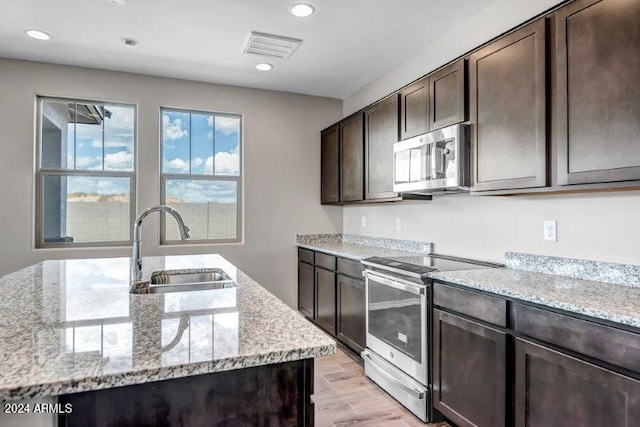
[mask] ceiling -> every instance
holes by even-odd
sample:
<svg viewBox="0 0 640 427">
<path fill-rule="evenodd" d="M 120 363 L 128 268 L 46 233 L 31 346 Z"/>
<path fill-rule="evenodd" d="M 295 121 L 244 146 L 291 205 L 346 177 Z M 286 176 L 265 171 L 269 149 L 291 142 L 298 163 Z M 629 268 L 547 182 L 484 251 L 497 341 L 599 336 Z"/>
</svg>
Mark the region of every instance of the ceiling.
<svg viewBox="0 0 640 427">
<path fill-rule="evenodd" d="M 324 96 L 344 99 L 492 1 L 480 0 L 304 0 L 315 5 L 317 13 L 308 18 L 297 18 L 288 13 L 289 6 L 296 0 L 129 0 L 127 5 L 119 6 L 104 0 L 0 0 L 0 57 L 33 60 L 210 82 Z M 264 61 L 261 57 L 242 55 L 241 50 L 251 30 L 303 39 L 303 43 L 288 60 L 267 60 L 275 65 L 271 72 L 259 72 L 254 68 L 257 63 Z M 24 34 L 25 29 L 38 29 L 51 33 L 52 39 L 46 42 L 32 40 Z M 129 48 L 124 45 L 123 38 L 132 38 L 140 42 L 136 48 Z"/>
</svg>

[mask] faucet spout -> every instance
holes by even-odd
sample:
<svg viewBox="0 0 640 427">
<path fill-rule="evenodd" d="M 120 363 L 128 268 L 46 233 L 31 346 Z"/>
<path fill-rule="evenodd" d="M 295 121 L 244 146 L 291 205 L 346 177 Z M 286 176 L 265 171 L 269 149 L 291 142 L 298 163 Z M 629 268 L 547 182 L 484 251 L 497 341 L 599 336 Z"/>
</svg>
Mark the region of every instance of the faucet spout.
<svg viewBox="0 0 640 427">
<path fill-rule="evenodd" d="M 131 281 L 138 281 L 142 279 L 142 266 L 141 243 L 141 228 L 143 220 L 152 212 L 164 212 L 173 216 L 177 223 L 181 239 L 185 240 L 190 238 L 190 230 L 186 225 L 181 215 L 173 208 L 167 205 L 155 205 L 143 210 L 137 217 L 133 226 L 133 247 L 132 260 Z"/>
</svg>

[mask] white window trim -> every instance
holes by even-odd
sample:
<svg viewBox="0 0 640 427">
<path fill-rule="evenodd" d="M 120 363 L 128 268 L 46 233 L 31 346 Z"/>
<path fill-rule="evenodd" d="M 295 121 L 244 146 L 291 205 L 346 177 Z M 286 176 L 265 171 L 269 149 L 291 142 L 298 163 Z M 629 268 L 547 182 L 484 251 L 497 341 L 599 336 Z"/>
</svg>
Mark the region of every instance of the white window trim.
<svg viewBox="0 0 640 427">
<path fill-rule="evenodd" d="M 133 244 L 132 228 L 136 213 L 136 181 L 137 159 L 137 135 L 138 105 L 129 103 L 93 100 L 77 98 L 64 98 L 36 95 L 37 128 L 36 138 L 35 211 L 35 250 L 57 249 L 127 247 Z M 42 168 L 42 121 L 43 117 L 42 110 L 45 101 L 65 103 L 82 103 L 133 107 L 135 112 L 133 126 L 134 130 L 133 137 L 133 171 L 113 171 L 109 170 L 93 171 L 66 169 Z M 44 216 L 44 199 L 43 182 L 45 176 L 89 176 L 112 177 L 126 177 L 130 179 L 130 203 L 129 226 L 129 239 L 120 241 L 72 242 L 44 242 L 43 236 Z"/>
<path fill-rule="evenodd" d="M 159 122 L 160 126 L 160 170 L 161 204 L 166 204 L 166 181 L 173 179 L 219 181 L 236 181 L 237 185 L 236 202 L 236 237 L 229 239 L 198 239 L 176 240 L 167 240 L 165 231 L 166 227 L 166 214 L 161 213 L 160 226 L 160 246 L 231 244 L 242 244 L 244 236 L 243 222 L 244 214 L 244 188 L 243 184 L 244 166 L 244 115 L 237 113 L 221 112 L 162 106 L 160 110 Z M 215 175 L 215 135 L 213 148 L 214 164 L 214 174 L 170 173 L 163 172 L 164 149 L 163 115 L 165 111 L 189 114 L 198 114 L 238 118 L 240 122 L 239 127 L 239 175 Z M 191 170 L 191 130 L 189 134 L 190 152 L 189 161 Z"/>
</svg>

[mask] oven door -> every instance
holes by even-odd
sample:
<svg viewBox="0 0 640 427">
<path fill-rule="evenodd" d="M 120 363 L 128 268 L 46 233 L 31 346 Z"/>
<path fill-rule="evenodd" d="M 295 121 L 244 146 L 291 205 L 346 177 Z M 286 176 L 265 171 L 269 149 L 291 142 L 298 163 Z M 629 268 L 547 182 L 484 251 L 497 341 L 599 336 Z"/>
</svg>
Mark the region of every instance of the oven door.
<svg viewBox="0 0 640 427">
<path fill-rule="evenodd" d="M 366 281 L 366 347 L 370 349 L 391 363 L 423 384 L 427 385 L 427 377 L 428 357 L 427 353 L 428 343 L 427 322 L 427 287 L 422 285 L 374 271 L 367 270 L 364 274 Z"/>
</svg>

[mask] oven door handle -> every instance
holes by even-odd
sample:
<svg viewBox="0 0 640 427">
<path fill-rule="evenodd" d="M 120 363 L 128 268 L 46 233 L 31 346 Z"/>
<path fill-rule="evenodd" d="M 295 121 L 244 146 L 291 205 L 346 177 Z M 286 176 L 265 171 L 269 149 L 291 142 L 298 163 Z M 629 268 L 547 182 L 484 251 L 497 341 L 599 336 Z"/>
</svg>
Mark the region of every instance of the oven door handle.
<svg viewBox="0 0 640 427">
<path fill-rule="evenodd" d="M 415 285 L 409 282 L 399 279 L 390 279 L 384 276 L 383 276 L 366 271 L 362 274 L 367 279 L 375 281 L 387 286 L 412 293 L 418 295 L 425 295 L 425 287 L 423 286 Z"/>
<path fill-rule="evenodd" d="M 388 373 L 388 372 L 378 365 L 369 352 L 365 350 L 361 355 L 364 358 L 368 360 L 378 373 L 384 376 L 389 380 L 396 384 L 406 392 L 412 396 L 417 399 L 424 399 L 424 392 L 420 391 L 406 385 L 399 379 Z"/>
</svg>

